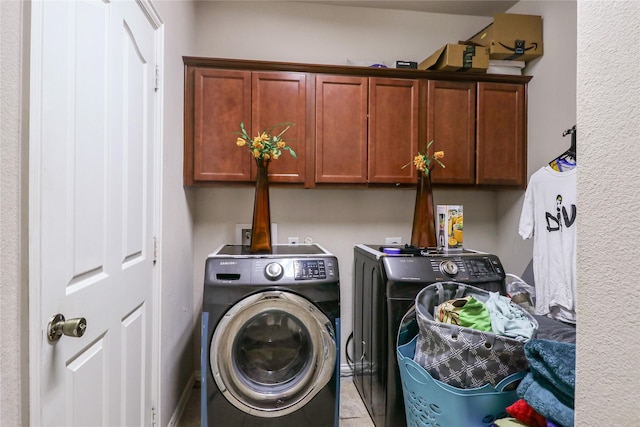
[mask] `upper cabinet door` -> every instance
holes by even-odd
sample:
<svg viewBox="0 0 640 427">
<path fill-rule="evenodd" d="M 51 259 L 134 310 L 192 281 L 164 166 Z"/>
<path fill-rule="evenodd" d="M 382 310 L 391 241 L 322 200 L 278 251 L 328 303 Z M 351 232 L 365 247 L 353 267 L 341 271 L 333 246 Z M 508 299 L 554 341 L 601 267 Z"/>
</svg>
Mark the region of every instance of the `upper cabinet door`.
<svg viewBox="0 0 640 427">
<path fill-rule="evenodd" d="M 296 152 L 296 158 L 292 157 L 287 150 L 276 160 L 272 161 L 269 167 L 269 180 L 275 182 L 304 183 L 305 179 L 306 145 L 306 74 L 302 73 L 278 72 L 252 72 L 252 137 L 264 130 L 268 130 L 275 125 L 286 122 L 296 123 L 283 134 L 284 141 Z M 273 133 L 278 133 L 285 129 L 282 125 L 273 129 Z M 252 175 L 255 176 L 256 164 L 252 162 Z"/>
<path fill-rule="evenodd" d="M 433 141 L 429 152 L 444 151 L 445 155 L 442 161 L 446 168 L 435 165 L 432 170 L 432 183 L 449 184 L 475 184 L 475 129 L 476 107 L 476 82 L 437 81 L 429 80 L 428 85 L 427 130 L 427 142 Z"/>
<path fill-rule="evenodd" d="M 368 79 L 364 77 L 317 75 L 316 80 L 316 150 L 316 183 L 367 183 L 367 89 Z"/>
<path fill-rule="evenodd" d="M 369 82 L 369 122 L 368 183 L 416 183 L 417 173 L 412 164 L 412 160 L 418 151 L 419 91 L 419 85 L 417 80 L 407 79 L 395 79 L 370 77 Z M 407 163 L 411 164 L 403 168 Z"/>
<path fill-rule="evenodd" d="M 185 143 L 185 184 L 190 185 L 211 181 L 249 181 L 251 177 L 251 166 L 252 160 L 247 149 L 239 149 L 236 144 L 237 136 L 233 133 L 239 131 L 241 121 L 250 129 L 251 117 L 251 73 L 247 71 L 234 71 L 195 67 L 186 78 L 193 79 L 193 93 L 187 90 L 185 104 L 185 141 L 193 141 L 193 144 Z"/>
<path fill-rule="evenodd" d="M 479 82 L 478 87 L 478 112 L 477 135 L 476 140 L 478 153 L 477 158 L 477 184 L 515 186 L 524 187 L 526 183 L 526 136 L 525 132 L 526 116 L 526 93 L 524 85 L 516 84 Z"/>
</svg>

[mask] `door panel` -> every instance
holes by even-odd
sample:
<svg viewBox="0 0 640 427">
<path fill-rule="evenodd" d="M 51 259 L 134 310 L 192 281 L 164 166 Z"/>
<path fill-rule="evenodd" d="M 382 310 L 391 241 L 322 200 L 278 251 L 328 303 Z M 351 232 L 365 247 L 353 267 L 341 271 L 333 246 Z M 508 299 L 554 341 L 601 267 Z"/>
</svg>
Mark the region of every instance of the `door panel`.
<svg viewBox="0 0 640 427">
<path fill-rule="evenodd" d="M 524 130 L 526 114 L 525 89 L 523 85 L 513 84 L 483 82 L 478 84 L 477 163 L 477 184 L 518 186 L 524 187 L 526 183 L 526 136 Z"/>
<path fill-rule="evenodd" d="M 105 402 L 108 391 L 106 386 L 108 378 L 108 370 L 106 366 L 108 341 L 105 337 L 101 337 L 69 363 L 65 377 L 66 386 L 65 393 L 71 396 L 82 396 L 82 400 L 89 402 Z M 106 420 L 104 407 L 95 405 L 68 405 L 68 412 L 65 417 L 73 421 L 74 425 L 83 426 L 104 425 Z M 90 379 L 101 379 L 97 388 Z"/>
<path fill-rule="evenodd" d="M 316 80 L 316 183 L 367 183 L 367 143 L 368 79 L 364 77 L 317 75 Z"/>
<path fill-rule="evenodd" d="M 306 124 L 306 73 L 252 72 L 252 136 L 256 135 L 263 130 L 269 130 L 273 125 L 285 122 L 292 122 L 296 124 L 283 135 L 283 139 L 295 151 L 297 158 L 293 158 L 288 152 L 284 151 L 278 159 L 271 162 L 269 169 L 269 180 L 275 182 L 305 183 L 306 142 L 305 136 Z M 272 133 L 277 134 L 284 130 L 285 126 L 274 128 Z M 252 162 L 253 175 L 255 176 L 257 168 L 256 163 Z M 242 155 L 249 156 L 244 149 Z"/>
<path fill-rule="evenodd" d="M 235 143 L 236 133 L 240 131 L 241 121 L 249 133 L 251 129 L 251 72 L 195 68 L 194 73 L 194 94 L 186 94 L 193 97 L 193 111 L 186 109 L 185 116 L 193 115 L 193 128 L 184 131 L 193 135 L 193 151 L 185 151 L 185 183 L 189 185 L 199 181 L 249 181 L 251 177 L 251 165 L 253 160 L 246 149 L 239 149 Z M 189 97 L 185 102 L 189 106 Z"/>
<path fill-rule="evenodd" d="M 148 149 L 148 143 L 144 129 L 149 125 L 137 120 L 148 117 L 148 100 L 146 96 L 141 96 L 140 89 L 148 86 L 147 78 L 149 65 L 143 56 L 136 39 L 126 23 L 119 29 L 124 45 L 124 49 L 121 53 L 123 81 L 122 96 L 119 100 L 116 111 L 121 111 L 124 135 L 122 141 L 123 145 L 122 158 L 123 179 L 122 184 L 123 212 L 123 259 L 130 261 L 134 258 L 141 259 L 144 242 L 150 238 L 145 232 L 144 219 L 146 208 L 145 201 L 149 200 L 145 179 L 146 173 L 150 167 L 148 163 L 151 158 L 145 155 Z"/>
<path fill-rule="evenodd" d="M 31 275 L 40 298 L 34 302 L 34 344 L 31 357 L 37 367 L 32 368 L 32 424 L 37 425 L 82 426 L 149 425 L 151 417 L 151 344 L 153 279 L 154 153 L 156 44 L 155 28 L 136 1 L 110 2 L 90 0 L 73 2 L 34 2 L 32 13 L 32 53 L 30 147 L 30 190 L 31 194 L 30 243 Z M 63 336 L 54 344 L 48 341 L 48 322 L 57 312 L 68 318 L 86 317 L 87 331 L 80 337 Z"/>
<path fill-rule="evenodd" d="M 427 141 L 433 141 L 431 148 L 431 154 L 436 151 L 444 151 L 445 155 L 443 162 L 445 169 L 435 164 L 431 173 L 431 179 L 433 183 L 444 184 L 475 184 L 475 132 L 476 86 L 475 82 L 436 81 L 430 79 L 428 86 Z"/>
<path fill-rule="evenodd" d="M 369 131 L 368 174 L 368 183 L 398 183 L 411 184 L 416 182 L 417 173 L 414 167 L 402 167 L 411 162 L 418 151 L 419 89 L 418 80 L 379 78 L 371 77 L 369 81 L 369 114 L 368 127 Z"/>
</svg>

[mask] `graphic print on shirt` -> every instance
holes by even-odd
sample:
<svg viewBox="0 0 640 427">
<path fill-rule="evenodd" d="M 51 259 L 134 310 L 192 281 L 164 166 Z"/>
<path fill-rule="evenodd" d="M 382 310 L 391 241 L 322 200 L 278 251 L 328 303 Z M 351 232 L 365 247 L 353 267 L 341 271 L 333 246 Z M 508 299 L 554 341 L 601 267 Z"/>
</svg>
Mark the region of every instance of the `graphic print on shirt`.
<svg viewBox="0 0 640 427">
<path fill-rule="evenodd" d="M 556 198 L 556 210 L 555 215 L 547 211 L 545 215 L 547 224 L 547 232 L 559 231 L 562 232 L 563 226 L 563 221 L 566 228 L 572 227 L 576 219 L 577 211 L 576 205 L 572 204 L 570 208 L 571 210 L 571 216 L 569 216 L 566 207 L 562 205 L 562 195 L 558 194 Z"/>
</svg>

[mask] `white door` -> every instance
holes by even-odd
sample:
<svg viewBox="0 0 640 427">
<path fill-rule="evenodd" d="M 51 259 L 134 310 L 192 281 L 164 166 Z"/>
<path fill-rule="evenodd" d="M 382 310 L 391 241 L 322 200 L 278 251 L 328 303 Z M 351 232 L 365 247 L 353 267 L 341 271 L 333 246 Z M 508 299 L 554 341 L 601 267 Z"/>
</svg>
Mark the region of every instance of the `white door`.
<svg viewBox="0 0 640 427">
<path fill-rule="evenodd" d="M 32 425 L 81 426 L 146 426 L 152 423 L 152 365 L 157 360 L 152 357 L 155 204 L 154 183 L 154 156 L 156 105 L 156 26 L 148 17 L 137 1 L 76 0 L 72 1 L 33 1 L 32 6 L 30 133 L 30 187 L 31 421 Z M 48 338 L 48 321 L 58 313 L 67 319 L 86 318 L 86 330 L 81 337 L 63 336 L 52 344 Z"/>
</svg>

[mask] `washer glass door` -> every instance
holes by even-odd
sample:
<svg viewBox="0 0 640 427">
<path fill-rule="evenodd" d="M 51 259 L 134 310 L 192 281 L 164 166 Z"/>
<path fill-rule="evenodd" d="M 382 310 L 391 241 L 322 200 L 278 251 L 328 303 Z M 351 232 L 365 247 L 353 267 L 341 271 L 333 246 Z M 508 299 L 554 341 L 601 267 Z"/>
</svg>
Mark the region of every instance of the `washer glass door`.
<svg viewBox="0 0 640 427">
<path fill-rule="evenodd" d="M 310 401 L 330 380 L 335 368 L 336 356 L 335 332 L 329 319 L 318 309 L 306 299 L 291 293 L 279 291 L 266 291 L 245 298 L 232 307 L 223 317 L 216 328 L 211 342 L 210 359 L 213 376 L 221 393 L 235 406 L 246 413 L 263 417 L 276 417 L 291 413 Z"/>
</svg>

